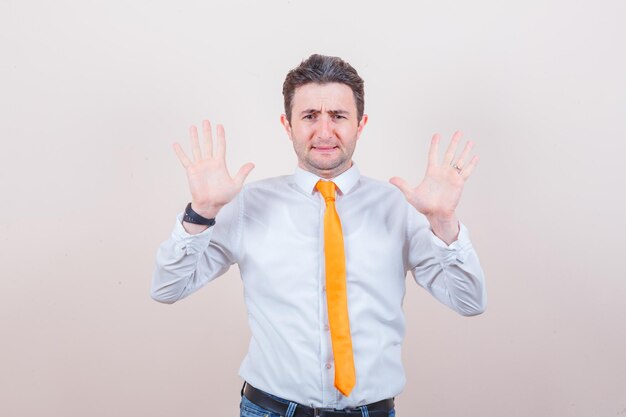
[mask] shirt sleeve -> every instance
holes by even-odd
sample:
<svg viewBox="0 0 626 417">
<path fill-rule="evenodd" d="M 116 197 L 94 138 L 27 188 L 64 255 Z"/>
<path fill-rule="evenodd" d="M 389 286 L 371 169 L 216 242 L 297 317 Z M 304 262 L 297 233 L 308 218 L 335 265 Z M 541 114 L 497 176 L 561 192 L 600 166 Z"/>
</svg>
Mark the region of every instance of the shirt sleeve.
<svg viewBox="0 0 626 417">
<path fill-rule="evenodd" d="M 486 308 L 486 292 L 484 276 L 477 254 L 472 246 L 467 228 L 461 223 L 458 237 L 456 241 L 448 245 L 436 236 L 432 231 L 426 218 L 410 206 L 407 227 L 409 243 L 409 268 L 416 282 L 438 300 L 460 314 L 470 316 L 481 314 Z"/>
<path fill-rule="evenodd" d="M 192 235 L 186 232 L 182 224 L 183 213 L 178 215 L 170 238 L 161 244 L 156 255 L 156 263 L 152 279 L 151 294 L 152 298 L 157 301 L 170 304 L 186 297 L 214 279 L 225 273 L 237 259 L 237 251 L 241 238 L 241 223 L 243 199 L 238 197 L 222 208 L 217 216 L 215 225 L 196 235 Z"/>
</svg>

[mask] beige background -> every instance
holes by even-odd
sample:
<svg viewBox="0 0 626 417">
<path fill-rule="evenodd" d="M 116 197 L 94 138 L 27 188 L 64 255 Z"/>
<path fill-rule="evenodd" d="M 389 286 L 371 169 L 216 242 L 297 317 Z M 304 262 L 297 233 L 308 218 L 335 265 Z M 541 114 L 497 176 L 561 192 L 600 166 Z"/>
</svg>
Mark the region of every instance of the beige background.
<svg viewBox="0 0 626 417">
<path fill-rule="evenodd" d="M 477 318 L 463 318 L 441 306 L 415 285 L 409 285 L 405 303 L 408 325 L 404 354 L 408 383 L 397 407 L 400 416 L 550 416 L 626 416 L 626 274 L 624 270 L 626 115 L 625 1 L 432 1 L 371 3 L 356 1 L 193 1 L 161 2 L 0 0 L 0 222 L 0 335 L 0 416 L 187 416 L 237 416 L 239 378 L 236 371 L 247 347 L 248 329 L 236 269 L 188 299 L 169 307 L 150 300 L 149 289 L 154 253 L 189 198 L 183 172 L 170 146 L 174 140 L 187 141 L 187 127 L 205 117 L 225 124 L 229 143 L 228 160 L 233 169 L 249 160 L 256 163 L 251 180 L 292 172 L 296 160 L 280 124 L 282 80 L 287 71 L 313 52 L 338 55 L 352 63 L 366 80 L 366 110 L 371 118 L 354 157 L 366 175 L 383 179 L 398 175 L 420 180 L 431 133 L 439 130 L 447 139 L 458 128 L 475 141 L 482 160 L 467 186 L 459 214 L 470 229 L 488 279 L 489 311 Z"/>
</svg>

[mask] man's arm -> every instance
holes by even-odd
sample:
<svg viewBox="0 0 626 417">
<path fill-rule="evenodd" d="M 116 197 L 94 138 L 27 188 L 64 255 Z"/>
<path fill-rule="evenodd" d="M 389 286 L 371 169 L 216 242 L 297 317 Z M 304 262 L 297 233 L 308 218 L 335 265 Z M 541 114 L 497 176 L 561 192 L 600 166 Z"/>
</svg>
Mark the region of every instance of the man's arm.
<svg viewBox="0 0 626 417">
<path fill-rule="evenodd" d="M 407 230 L 409 242 L 408 263 L 407 267 L 411 272 L 416 282 L 442 303 L 463 316 L 471 316 L 481 314 L 486 309 L 486 291 L 484 275 L 477 255 L 470 240 L 468 229 L 460 222 L 457 239 L 449 245 L 440 239 L 433 233 L 427 220 L 411 206 L 408 204 Z"/>
<path fill-rule="evenodd" d="M 235 247 L 239 234 L 229 229 L 238 227 L 232 222 L 238 217 L 232 214 L 240 208 L 233 200 L 239 193 L 247 176 L 254 166 L 250 163 L 243 165 L 233 179 L 228 172 L 225 161 L 225 134 L 222 125 L 217 125 L 217 139 L 214 146 L 210 122 L 206 120 L 203 122 L 204 146 L 200 145 L 197 128 L 192 125 L 190 132 L 193 159 L 188 158 L 179 143 L 174 143 L 174 150 L 186 171 L 192 199 L 190 208 L 201 216 L 210 219 L 218 217 L 218 224 L 211 227 L 185 222 L 180 215 L 170 239 L 162 244 L 157 254 L 155 270 L 152 283 L 152 297 L 159 302 L 172 303 L 188 295 L 209 281 L 225 272 L 235 260 L 231 248 Z"/>
<path fill-rule="evenodd" d="M 152 282 L 151 297 L 157 301 L 170 304 L 184 298 L 197 290 L 207 283 L 225 273 L 238 258 L 242 231 L 240 211 L 243 207 L 243 202 L 241 198 L 236 198 L 221 209 L 217 216 L 215 225 L 198 234 L 190 234 L 185 230 L 182 214 L 178 215 L 170 238 L 161 244 L 157 252 Z"/>
<path fill-rule="evenodd" d="M 432 139 L 428 159 L 426 174 L 422 182 L 415 188 L 410 187 L 406 181 L 396 176 L 389 181 L 401 190 L 410 204 L 407 224 L 408 238 L 410 242 L 409 267 L 417 282 L 441 302 L 463 315 L 474 315 L 482 313 L 485 309 L 486 297 L 483 273 L 477 256 L 471 244 L 467 230 L 459 221 L 455 212 L 461 197 L 464 185 L 478 162 L 478 156 L 474 156 L 467 165 L 465 162 L 473 146 L 473 142 L 468 141 L 459 158 L 455 159 L 455 153 L 462 135 L 456 131 L 446 151 L 442 162 L 438 162 L 438 145 L 441 137 L 436 133 Z"/>
</svg>

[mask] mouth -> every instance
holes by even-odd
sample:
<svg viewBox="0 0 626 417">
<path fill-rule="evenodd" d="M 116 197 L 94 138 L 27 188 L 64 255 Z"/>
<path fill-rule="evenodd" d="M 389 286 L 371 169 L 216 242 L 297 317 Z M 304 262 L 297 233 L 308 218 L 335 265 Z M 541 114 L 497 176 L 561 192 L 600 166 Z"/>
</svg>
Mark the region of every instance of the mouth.
<svg viewBox="0 0 626 417">
<path fill-rule="evenodd" d="M 312 146 L 312 150 L 319 152 L 325 153 L 329 153 L 339 148 L 336 146 Z"/>
</svg>

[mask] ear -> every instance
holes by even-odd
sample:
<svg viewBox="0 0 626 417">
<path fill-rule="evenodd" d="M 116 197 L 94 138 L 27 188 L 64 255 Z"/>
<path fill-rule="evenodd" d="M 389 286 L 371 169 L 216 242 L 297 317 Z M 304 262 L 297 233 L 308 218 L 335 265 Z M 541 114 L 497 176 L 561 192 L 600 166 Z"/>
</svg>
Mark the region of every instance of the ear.
<svg viewBox="0 0 626 417">
<path fill-rule="evenodd" d="M 287 117 L 285 114 L 281 114 L 280 119 L 280 121 L 289 137 L 291 140 L 292 135 L 291 134 L 291 126 Z"/>
<path fill-rule="evenodd" d="M 365 114 L 363 114 L 362 118 L 359 123 L 357 130 L 357 139 L 359 138 L 361 134 L 363 129 L 367 123 L 368 119 L 368 116 Z"/>
</svg>

